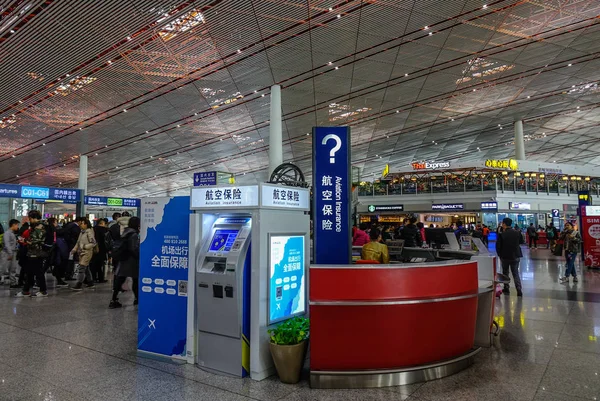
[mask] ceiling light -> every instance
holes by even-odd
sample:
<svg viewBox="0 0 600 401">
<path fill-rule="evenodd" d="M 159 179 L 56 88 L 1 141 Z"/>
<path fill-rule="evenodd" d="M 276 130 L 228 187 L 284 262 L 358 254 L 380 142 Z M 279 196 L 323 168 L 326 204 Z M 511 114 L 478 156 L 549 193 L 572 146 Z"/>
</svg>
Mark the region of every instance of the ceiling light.
<svg viewBox="0 0 600 401">
<path fill-rule="evenodd" d="M 426 26 L 425 25 L 424 30 L 428 30 L 429 28 L 430 27 Z"/>
<path fill-rule="evenodd" d="M 330 6 L 329 11 L 333 11 L 333 8 L 331 7 Z"/>
<path fill-rule="evenodd" d="M 266 94 L 262 94 L 261 97 L 264 97 L 265 95 Z"/>
<path fill-rule="evenodd" d="M 150 133 L 148 132 L 150 131 L 145 131 L 146 134 Z"/>
<path fill-rule="evenodd" d="M 339 13 L 337 16 L 338 19 L 342 17 L 341 16 Z"/>
<path fill-rule="evenodd" d="M 19 175 L 16 175 L 17 178 L 19 178 Z"/>
<path fill-rule="evenodd" d="M 330 61 L 329 60 L 328 65 L 331 65 L 332 63 L 332 61 Z"/>
<path fill-rule="evenodd" d="M 107 64 L 111 65 L 109 64 L 112 64 L 112 61 L 110 60 L 108 60 L 107 63 Z"/>
<path fill-rule="evenodd" d="M 116 166 L 115 169 L 118 169 L 120 167 Z"/>
<path fill-rule="evenodd" d="M 62 182 L 59 182 L 59 185 L 62 185 Z"/>
<path fill-rule="evenodd" d="M 21 100 L 19 100 L 18 103 L 21 104 L 24 102 Z"/>
<path fill-rule="evenodd" d="M 577 106 L 577 109 L 580 109 L 580 106 Z"/>
<path fill-rule="evenodd" d="M 36 175 L 39 175 L 39 172 L 36 172 Z"/>
<path fill-rule="evenodd" d="M 80 130 L 82 130 L 81 126 L 79 129 Z"/>
<path fill-rule="evenodd" d="M 532 96 L 527 96 L 527 99 L 530 99 L 531 97 Z"/>
<path fill-rule="evenodd" d="M 42 146 L 46 146 L 45 142 L 44 144 L 43 142 Z"/>
<path fill-rule="evenodd" d="M 67 77 L 69 77 L 71 75 L 67 73 L 66 76 Z"/>
<path fill-rule="evenodd" d="M 105 148 L 108 148 L 108 145 L 105 145 Z"/>
<path fill-rule="evenodd" d="M 399 113 L 399 110 L 396 110 L 396 113 Z"/>
<path fill-rule="evenodd" d="M 17 156 L 13 155 L 12 154 L 12 158 L 15 158 Z"/>
<path fill-rule="evenodd" d="M 179 126 L 181 125 L 177 125 L 177 128 L 181 127 Z"/>
<path fill-rule="evenodd" d="M 502 127 L 498 128 L 501 130 L 504 128 Z"/>
<path fill-rule="evenodd" d="M 569 62 L 568 67 L 571 67 L 573 65 L 570 63 Z"/>
<path fill-rule="evenodd" d="M 132 39 L 129 35 L 126 39 L 129 41 Z"/>
<path fill-rule="evenodd" d="M 241 51 L 239 48 L 237 51 L 238 54 L 242 52 Z"/>
<path fill-rule="evenodd" d="M 150 159 L 154 158 L 152 157 L 154 156 L 150 156 Z"/>
<path fill-rule="evenodd" d="M 451 118 L 451 121 L 455 121 L 455 119 L 453 118 Z"/>
<path fill-rule="evenodd" d="M 306 133 L 307 136 L 311 135 L 309 134 L 311 133 Z"/>
<path fill-rule="evenodd" d="M 473 92 L 476 92 L 477 89 L 476 90 L 474 87 Z"/>
<path fill-rule="evenodd" d="M 485 9 L 487 9 L 487 5 L 485 3 L 482 8 Z"/>
<path fill-rule="evenodd" d="M 123 112 L 127 112 L 127 109 L 123 109 Z"/>
<path fill-rule="evenodd" d="M 430 31 L 428 35 L 431 36 L 434 34 L 431 32 Z"/>
<path fill-rule="evenodd" d="M 98 156 L 98 153 L 95 153 L 95 156 Z"/>
<path fill-rule="evenodd" d="M 410 75 L 407 73 L 405 73 L 404 76 L 407 77 Z"/>
<path fill-rule="evenodd" d="M 335 70 L 338 70 L 340 68 L 337 66 L 336 65 Z"/>
</svg>

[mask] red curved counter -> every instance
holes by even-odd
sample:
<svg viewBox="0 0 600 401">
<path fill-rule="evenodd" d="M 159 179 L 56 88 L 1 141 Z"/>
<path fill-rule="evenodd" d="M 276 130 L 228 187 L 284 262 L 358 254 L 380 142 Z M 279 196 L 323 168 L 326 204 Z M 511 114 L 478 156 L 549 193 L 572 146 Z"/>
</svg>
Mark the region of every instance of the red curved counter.
<svg viewBox="0 0 600 401">
<path fill-rule="evenodd" d="M 424 366 L 458 357 L 473 349 L 477 314 L 478 277 L 476 261 L 448 261 L 422 264 L 376 265 L 356 265 L 346 266 L 318 265 L 310 267 L 311 372 L 380 371 Z"/>
</svg>

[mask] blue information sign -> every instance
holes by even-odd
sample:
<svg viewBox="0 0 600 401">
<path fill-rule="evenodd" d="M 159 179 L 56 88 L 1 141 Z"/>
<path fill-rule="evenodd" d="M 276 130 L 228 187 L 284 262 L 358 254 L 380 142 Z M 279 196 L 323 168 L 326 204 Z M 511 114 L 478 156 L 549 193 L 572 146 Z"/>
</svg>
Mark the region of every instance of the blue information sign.
<svg viewBox="0 0 600 401">
<path fill-rule="evenodd" d="M 0 184 L 0 197 L 22 198 L 39 200 L 42 201 L 62 201 L 66 203 L 75 203 L 81 200 L 81 190 L 70 188 L 61 188 L 39 187 L 28 185 Z"/>
<path fill-rule="evenodd" d="M 281 321 L 297 315 L 304 314 L 306 309 L 305 290 L 305 235 L 270 235 L 269 253 L 269 324 Z"/>
<path fill-rule="evenodd" d="M 98 196 L 85 196 L 85 205 L 101 206 L 122 207 L 132 207 L 139 208 L 141 203 L 140 199 L 134 198 L 114 198 Z"/>
<path fill-rule="evenodd" d="M 210 186 L 217 185 L 217 174 L 216 170 L 211 172 L 206 172 L 194 173 L 194 186 Z"/>
<path fill-rule="evenodd" d="M 350 157 L 351 153 L 350 132 L 349 127 L 314 127 L 313 132 L 313 177 L 314 199 L 313 203 L 314 223 L 314 264 L 351 264 L 351 237 L 350 233 L 351 205 L 351 168 Z"/>
<path fill-rule="evenodd" d="M 190 197 L 163 197 L 144 199 L 141 212 L 142 216 L 140 256 L 140 268 L 138 326 L 138 350 L 171 357 L 186 358 L 187 309 L 189 250 L 189 229 Z"/>
</svg>

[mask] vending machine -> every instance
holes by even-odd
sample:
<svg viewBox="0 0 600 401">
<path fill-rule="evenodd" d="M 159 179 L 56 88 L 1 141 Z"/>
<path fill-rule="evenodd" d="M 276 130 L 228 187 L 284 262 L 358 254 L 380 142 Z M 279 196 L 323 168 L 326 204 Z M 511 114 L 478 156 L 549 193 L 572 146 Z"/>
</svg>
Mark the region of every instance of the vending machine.
<svg viewBox="0 0 600 401">
<path fill-rule="evenodd" d="M 288 318 L 306 313 L 306 276 L 309 258 L 309 190 L 302 188 L 292 188 L 269 184 L 250 186 L 230 186 L 196 187 L 191 190 L 190 243 L 190 256 L 188 310 L 188 344 L 196 344 L 188 356 L 201 368 L 214 372 L 260 380 L 274 373 L 269 350 L 269 339 L 267 331 L 270 326 Z"/>
</svg>

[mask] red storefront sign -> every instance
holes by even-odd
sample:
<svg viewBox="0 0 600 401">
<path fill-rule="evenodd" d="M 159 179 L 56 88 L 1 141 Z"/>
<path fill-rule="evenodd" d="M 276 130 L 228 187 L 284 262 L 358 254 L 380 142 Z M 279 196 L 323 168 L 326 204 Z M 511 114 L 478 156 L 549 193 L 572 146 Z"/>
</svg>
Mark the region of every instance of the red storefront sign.
<svg viewBox="0 0 600 401">
<path fill-rule="evenodd" d="M 600 215 L 588 215 L 591 214 L 597 214 L 595 213 L 590 213 L 593 209 L 589 206 L 586 214 L 586 208 L 584 205 L 581 209 L 581 234 L 583 241 L 584 264 L 588 267 L 600 267 Z"/>
</svg>

